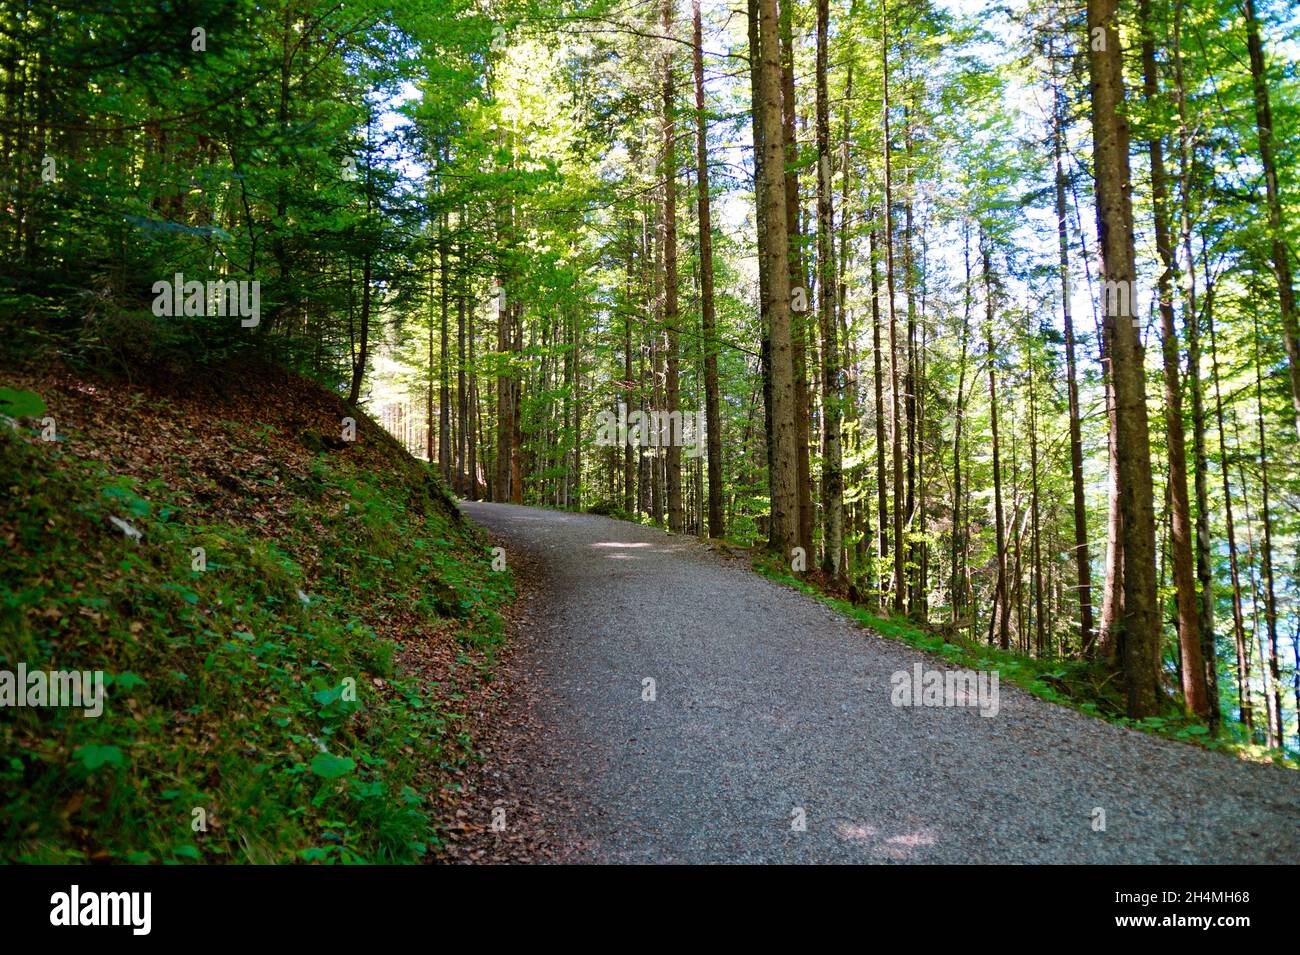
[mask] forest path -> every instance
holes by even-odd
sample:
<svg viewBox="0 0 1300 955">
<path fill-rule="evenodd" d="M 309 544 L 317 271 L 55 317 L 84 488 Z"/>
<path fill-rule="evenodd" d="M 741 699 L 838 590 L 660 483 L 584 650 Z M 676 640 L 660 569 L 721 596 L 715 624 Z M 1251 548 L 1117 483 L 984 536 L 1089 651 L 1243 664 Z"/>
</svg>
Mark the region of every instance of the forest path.
<svg viewBox="0 0 1300 955">
<path fill-rule="evenodd" d="M 610 519 L 507 505 L 464 502 L 463 510 L 504 546 L 511 565 L 527 567 L 512 667 L 526 673 L 527 701 L 541 730 L 515 764 L 515 789 L 545 794 L 544 804 L 564 807 L 552 828 L 574 859 L 615 862 L 866 862 L 1165 863 L 1294 862 L 1300 858 L 1300 772 L 1258 765 L 1110 725 L 1002 684 L 996 716 L 970 708 L 892 706 L 892 673 L 946 667 L 943 660 L 872 634 L 807 596 L 769 582 L 693 539 Z M 655 680 L 655 701 L 642 700 L 645 678 Z M 1095 807 L 1105 810 L 1105 831 L 1093 831 Z M 802 809 L 807 831 L 792 830 L 795 809 Z"/>
</svg>

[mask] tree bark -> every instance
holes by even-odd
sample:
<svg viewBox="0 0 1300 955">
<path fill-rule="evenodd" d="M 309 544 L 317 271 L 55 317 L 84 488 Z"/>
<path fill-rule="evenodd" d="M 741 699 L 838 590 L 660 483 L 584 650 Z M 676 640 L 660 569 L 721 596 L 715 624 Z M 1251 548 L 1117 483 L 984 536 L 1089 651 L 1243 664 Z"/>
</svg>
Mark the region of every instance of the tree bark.
<svg viewBox="0 0 1300 955">
<path fill-rule="evenodd" d="M 965 400 L 969 329 L 972 306 L 972 281 L 969 239 L 969 221 L 963 224 L 963 260 L 965 269 L 964 302 L 960 341 L 959 374 L 955 408 L 953 451 L 953 477 L 950 602 L 952 610 L 951 618 L 954 629 L 962 629 L 962 611 L 965 605 L 965 581 L 964 574 L 967 528 L 962 509 L 963 495 L 962 442 L 965 419 Z"/>
<path fill-rule="evenodd" d="M 1261 572 L 1265 598 L 1265 621 L 1268 639 L 1267 647 L 1261 646 L 1261 651 L 1266 653 L 1261 661 L 1264 669 L 1268 719 L 1267 742 L 1270 747 L 1282 746 L 1283 737 L 1283 718 L 1281 702 L 1281 680 L 1278 657 L 1278 615 L 1273 563 L 1273 534 L 1270 501 L 1270 487 L 1261 368 L 1259 323 L 1256 315 L 1254 343 L 1256 410 L 1261 481 L 1261 517 L 1262 521 Z"/>
<path fill-rule="evenodd" d="M 457 384 L 456 489 L 458 494 L 467 495 L 466 453 L 468 442 L 473 440 L 468 427 L 468 399 L 466 369 L 466 333 L 467 305 L 465 259 L 464 247 L 462 243 L 458 248 L 457 305 Z M 465 215 L 462 210 L 462 222 Z"/>
<path fill-rule="evenodd" d="M 1214 288 L 1211 284 L 1206 290 L 1206 319 L 1211 348 L 1211 375 L 1214 387 L 1215 407 L 1219 443 L 1219 464 L 1223 489 L 1225 522 L 1232 592 L 1233 624 L 1239 712 L 1241 721 L 1249 730 L 1253 730 L 1253 708 L 1249 678 L 1250 668 L 1245 632 L 1242 595 L 1233 510 L 1233 500 L 1229 478 L 1230 466 L 1226 448 L 1225 430 L 1216 337 L 1213 316 Z"/>
<path fill-rule="evenodd" d="M 664 392 L 670 432 L 680 413 L 679 358 L 679 286 L 676 223 L 675 81 L 671 45 L 665 43 L 662 61 L 662 91 L 661 116 L 664 202 L 663 200 L 662 240 L 665 280 L 663 318 L 666 366 Z M 681 533 L 684 528 L 681 465 L 681 435 L 669 434 L 665 458 L 668 523 L 670 531 Z M 674 0 L 663 0 L 661 26 L 666 37 L 673 34 Z"/>
<path fill-rule="evenodd" d="M 1200 635 L 1200 614 L 1193 565 L 1193 532 L 1187 476 L 1187 460 L 1182 405 L 1182 386 L 1180 378 L 1179 338 L 1175 323 L 1172 281 L 1175 266 L 1173 241 L 1168 221 L 1168 185 L 1160 129 L 1149 130 L 1148 148 L 1151 170 L 1154 233 L 1161 269 L 1157 281 L 1158 310 L 1161 318 L 1168 484 L 1170 508 L 1170 541 L 1177 612 L 1177 628 L 1181 659 L 1181 675 L 1185 709 L 1188 713 L 1208 722 L 1210 707 Z M 1154 108 L 1159 97 L 1159 90 L 1150 0 L 1139 0 L 1139 15 L 1142 25 L 1141 54 L 1144 98 L 1149 110 Z"/>
<path fill-rule="evenodd" d="M 1297 431 L 1300 435 L 1300 321 L 1297 317 L 1291 263 L 1282 226 L 1282 206 L 1273 148 L 1273 125 L 1267 75 L 1254 0 L 1243 0 L 1260 157 L 1265 181 L 1270 239 L 1270 253 L 1277 283 L 1280 315 L 1289 368 L 1289 376 Z"/>
<path fill-rule="evenodd" d="M 359 332 L 360 340 L 353 356 L 351 380 L 348 399 L 348 404 L 355 407 L 359 399 L 362 384 L 364 379 L 368 356 L 371 302 L 372 253 L 367 249 L 363 256 L 362 283 L 362 301 Z"/>
<path fill-rule="evenodd" d="M 1140 718 L 1160 713 L 1163 704 L 1159 680 L 1160 622 L 1156 583 L 1154 514 L 1142 344 L 1131 310 L 1136 277 L 1129 163 L 1129 127 L 1124 112 L 1123 60 L 1118 25 L 1118 0 L 1088 0 L 1089 54 L 1098 232 L 1114 393 L 1119 506 L 1122 527 L 1123 593 L 1122 661 L 1129 717 Z"/>
<path fill-rule="evenodd" d="M 708 536 L 721 539 L 726 535 L 722 505 L 722 461 L 720 407 L 717 355 L 709 175 L 707 151 L 707 119 L 705 107 L 701 12 L 699 0 L 693 0 L 693 59 L 697 138 L 696 149 L 700 270 L 701 319 L 703 339 L 708 469 Z"/>
<path fill-rule="evenodd" d="M 1035 360 L 1031 357 L 1029 372 L 1029 422 L 1031 481 L 1030 494 L 1032 547 L 1035 641 L 1036 656 L 1042 658 L 1046 651 L 1046 620 L 1044 606 L 1042 550 L 1041 546 L 1038 421 Z"/>
<path fill-rule="evenodd" d="M 1053 146 L 1055 166 L 1055 193 L 1066 361 L 1074 535 L 1074 552 L 1080 614 L 1081 651 L 1086 657 L 1091 651 L 1094 638 L 1090 556 L 1084 488 L 1083 461 L 1075 335 L 1072 311 L 1068 249 L 1069 244 L 1065 197 L 1066 179 L 1062 158 L 1062 127 L 1063 97 L 1058 85 L 1053 83 Z"/>
<path fill-rule="evenodd" d="M 756 74 L 761 96 L 755 112 L 756 142 L 761 143 L 761 202 L 764 210 L 763 227 L 759 233 L 760 259 L 766 275 L 766 311 L 769 317 L 771 380 L 771 406 L 773 423 L 772 458 L 771 544 L 786 560 L 799 540 L 799 528 L 793 351 L 791 319 L 789 247 L 785 201 L 785 147 L 782 120 L 780 47 L 776 0 L 749 0 L 757 13 L 758 54 L 750 65 Z"/>
<path fill-rule="evenodd" d="M 877 228 L 873 221 L 869 234 L 869 244 L 873 354 L 874 409 L 878 543 L 876 558 L 873 564 L 875 601 L 877 611 L 883 605 L 882 595 L 885 589 L 882 573 L 890 554 L 888 496 L 886 469 L 886 439 L 879 283 L 878 276 Z"/>
<path fill-rule="evenodd" d="M 1174 53 L 1175 83 L 1179 120 L 1181 208 L 1180 214 L 1182 243 L 1186 262 L 1184 321 L 1188 342 L 1188 381 L 1191 404 L 1194 473 L 1196 574 L 1199 587 L 1199 627 L 1207 691 L 1210 701 L 1209 726 L 1216 733 L 1220 722 L 1220 699 L 1217 663 L 1217 644 L 1214 632 L 1214 576 L 1211 561 L 1212 545 L 1209 526 L 1208 463 L 1204 401 L 1200 367 L 1201 359 L 1200 316 L 1197 301 L 1196 272 L 1191 235 L 1191 213 L 1192 161 L 1181 48 L 1183 6 L 1177 3 L 1174 10 Z"/>
<path fill-rule="evenodd" d="M 833 249 L 833 219 L 828 80 L 828 40 L 829 0 L 817 0 L 816 53 L 816 127 L 818 162 L 817 192 L 818 240 L 818 299 L 821 334 L 823 426 L 822 431 L 822 491 L 825 549 L 823 569 L 834 578 L 841 577 L 844 529 L 843 487 L 840 422 L 842 398 L 842 372 L 840 368 L 836 316 L 836 270 Z"/>
<path fill-rule="evenodd" d="M 994 304 L 991 273 L 991 254 L 987 244 L 981 234 L 982 269 L 986 309 L 986 355 L 990 405 L 990 427 L 994 496 L 996 563 L 996 576 L 992 614 L 990 618 L 990 640 L 996 630 L 998 647 L 1005 650 L 1010 646 L 1009 623 L 1010 612 L 1007 573 L 1007 539 L 1004 513 L 998 421 L 998 404 L 994 326 Z"/>
<path fill-rule="evenodd" d="M 444 235 L 439 244 L 440 333 L 439 368 L 439 428 L 438 457 L 439 471 L 445 485 L 451 485 L 450 394 L 449 344 L 449 283 L 448 252 L 446 235 L 448 218 L 444 212 L 442 220 Z M 428 424 L 431 428 L 432 422 L 430 418 Z"/>
<path fill-rule="evenodd" d="M 789 247 L 790 288 L 792 303 L 796 288 L 802 290 L 802 307 L 791 312 L 792 355 L 798 509 L 799 544 L 807 554 L 812 553 L 814 516 L 811 492 L 809 437 L 811 417 L 807 360 L 809 297 L 808 276 L 803 254 L 798 169 L 798 141 L 796 133 L 797 105 L 794 81 L 793 1 L 779 2 L 778 23 L 780 32 L 782 117 L 785 140 L 784 168 L 785 210 Z"/>
<path fill-rule="evenodd" d="M 510 498 L 513 419 L 513 401 L 508 362 L 511 349 L 510 318 L 509 313 L 512 305 L 504 302 L 506 292 L 504 280 L 499 278 L 495 289 L 497 300 L 497 370 L 496 381 L 497 427 L 495 474 L 493 485 L 493 499 L 497 502 L 508 502 Z"/>
<path fill-rule="evenodd" d="M 893 252 L 892 179 L 891 142 L 890 133 L 888 21 L 887 0 L 881 0 L 882 24 L 881 44 L 882 58 L 882 113 L 884 169 L 884 240 L 886 255 L 886 319 L 888 323 L 891 363 L 891 408 L 893 471 L 893 540 L 894 558 L 892 604 L 894 611 L 903 612 L 906 600 L 905 547 L 903 528 L 903 459 L 900 408 L 898 361 L 895 306 L 895 276 Z"/>
<path fill-rule="evenodd" d="M 634 401 L 632 355 L 632 304 L 636 290 L 634 258 L 636 243 L 634 221 L 628 221 L 629 245 L 626 264 L 628 299 L 624 312 L 623 330 L 624 334 L 623 346 L 624 366 L 622 387 L 623 411 L 630 414 Z M 630 440 L 624 440 L 623 445 L 623 511 L 628 515 L 632 514 L 636 505 L 634 494 L 636 477 L 634 460 L 635 454 Z"/>
</svg>

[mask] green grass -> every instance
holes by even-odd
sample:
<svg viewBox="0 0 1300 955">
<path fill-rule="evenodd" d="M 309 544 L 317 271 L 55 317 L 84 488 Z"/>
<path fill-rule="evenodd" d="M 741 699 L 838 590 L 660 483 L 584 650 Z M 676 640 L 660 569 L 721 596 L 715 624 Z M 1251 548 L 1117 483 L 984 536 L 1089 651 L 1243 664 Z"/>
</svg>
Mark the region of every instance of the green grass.
<svg viewBox="0 0 1300 955">
<path fill-rule="evenodd" d="M 464 686 L 400 674 L 394 662 L 398 646 L 376 630 L 449 644 L 468 681 L 490 678 L 493 653 L 504 638 L 498 608 L 513 595 L 509 573 L 492 573 L 488 548 L 431 492 L 427 467 L 382 476 L 318 454 L 288 513 L 239 523 L 189 524 L 186 505 L 162 484 L 119 475 L 0 423 L 0 669 L 103 670 L 109 682 L 104 714 L 94 719 L 61 707 L 0 710 L 0 858 L 8 862 L 407 862 L 419 860 L 439 846 L 438 812 L 452 772 L 471 758 L 464 716 L 454 710 Z M 116 515 L 144 535 L 134 541 L 109 522 Z M 194 571 L 195 547 L 205 551 L 206 570 Z"/>
</svg>

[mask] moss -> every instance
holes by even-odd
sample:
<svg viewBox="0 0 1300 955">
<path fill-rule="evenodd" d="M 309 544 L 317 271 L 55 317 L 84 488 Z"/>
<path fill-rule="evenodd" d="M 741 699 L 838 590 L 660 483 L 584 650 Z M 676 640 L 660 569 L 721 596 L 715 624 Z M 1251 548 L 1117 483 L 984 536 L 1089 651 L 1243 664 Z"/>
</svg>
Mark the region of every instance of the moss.
<svg viewBox="0 0 1300 955">
<path fill-rule="evenodd" d="M 201 476 L 214 448 L 194 447 L 193 484 L 179 487 L 151 475 L 112 474 L 100 460 L 4 427 L 0 429 L 0 540 L 0 668 L 103 670 L 108 684 L 104 715 L 95 719 L 64 707 L 9 710 L 0 726 L 0 857 L 8 862 L 417 861 L 437 847 L 451 774 L 467 760 L 464 720 L 453 707 L 464 686 L 401 672 L 395 638 L 493 648 L 503 639 L 499 607 L 513 595 L 509 573 L 491 573 L 485 544 L 468 529 L 422 463 L 394 456 L 391 468 L 371 469 L 340 456 L 319 456 L 299 478 L 278 485 L 274 511 L 232 488 L 215 491 Z M 271 423 L 253 431 L 226 423 L 222 431 L 273 456 L 286 454 Z M 230 505 L 222 520 L 193 520 L 191 500 L 199 488 Z M 142 536 L 135 540 L 110 521 L 122 518 Z M 196 810 L 202 810 L 208 829 L 195 831 Z M 483 675 L 465 666 L 464 681 Z"/>
</svg>

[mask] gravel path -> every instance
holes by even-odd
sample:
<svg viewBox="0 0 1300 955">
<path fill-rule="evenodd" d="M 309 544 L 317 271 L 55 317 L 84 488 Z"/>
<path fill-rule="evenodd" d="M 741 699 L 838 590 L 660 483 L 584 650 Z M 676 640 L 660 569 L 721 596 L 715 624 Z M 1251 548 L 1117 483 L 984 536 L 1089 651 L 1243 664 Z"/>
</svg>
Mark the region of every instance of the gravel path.
<svg viewBox="0 0 1300 955">
<path fill-rule="evenodd" d="M 810 598 L 767 581 L 694 540 L 609 519 L 505 505 L 465 503 L 462 508 L 506 548 L 507 558 L 531 567 L 512 666 L 527 674 L 531 709 L 544 732 L 528 743 L 527 777 L 513 783 L 564 810 L 554 824 L 574 859 L 610 862 L 1202 863 L 1300 861 L 1300 772 L 1248 763 L 1107 724 L 1001 685 L 997 715 L 985 717 L 975 707 L 892 706 L 892 673 L 944 667 L 943 660 L 873 635 Z M 655 701 L 642 700 L 646 678 L 655 680 Z M 1105 810 L 1105 831 L 1094 830 L 1095 809 Z"/>
</svg>

